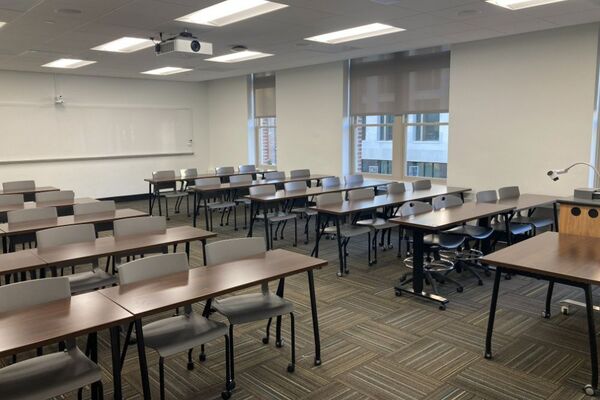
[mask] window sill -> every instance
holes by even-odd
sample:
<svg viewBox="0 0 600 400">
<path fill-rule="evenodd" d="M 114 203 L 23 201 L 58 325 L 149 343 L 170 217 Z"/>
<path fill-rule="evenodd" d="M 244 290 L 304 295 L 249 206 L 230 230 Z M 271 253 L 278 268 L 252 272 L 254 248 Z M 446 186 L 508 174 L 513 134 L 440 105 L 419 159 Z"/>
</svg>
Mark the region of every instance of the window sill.
<svg viewBox="0 0 600 400">
<path fill-rule="evenodd" d="M 429 179 L 432 183 L 436 184 L 445 185 L 447 184 L 447 179 L 441 178 L 418 177 L 410 176 L 399 177 L 392 175 L 366 173 L 361 174 L 366 178 L 377 179 L 384 179 L 402 182 L 412 182 L 420 180 Z"/>
</svg>

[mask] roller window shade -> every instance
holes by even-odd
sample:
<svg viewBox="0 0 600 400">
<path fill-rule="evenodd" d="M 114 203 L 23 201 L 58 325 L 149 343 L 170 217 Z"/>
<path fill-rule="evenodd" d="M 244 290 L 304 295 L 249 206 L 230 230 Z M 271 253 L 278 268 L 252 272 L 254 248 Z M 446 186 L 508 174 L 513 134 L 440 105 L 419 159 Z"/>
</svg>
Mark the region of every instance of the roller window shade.
<svg viewBox="0 0 600 400">
<path fill-rule="evenodd" d="M 259 118 L 268 117 L 276 117 L 275 75 L 268 75 L 270 76 L 255 77 L 253 82 L 255 107 L 255 117 Z"/>
<path fill-rule="evenodd" d="M 350 72 L 351 110 L 352 115 L 399 115 L 416 113 L 439 112 L 448 112 L 449 106 L 450 51 L 440 52 L 402 52 L 379 57 L 371 57 L 352 60 Z"/>
</svg>

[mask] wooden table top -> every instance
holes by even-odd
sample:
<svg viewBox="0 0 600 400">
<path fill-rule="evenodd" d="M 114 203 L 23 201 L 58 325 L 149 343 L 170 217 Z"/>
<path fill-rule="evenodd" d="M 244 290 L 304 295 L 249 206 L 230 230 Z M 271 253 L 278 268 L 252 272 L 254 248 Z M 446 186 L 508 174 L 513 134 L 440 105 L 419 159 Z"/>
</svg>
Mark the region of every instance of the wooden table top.
<svg viewBox="0 0 600 400">
<path fill-rule="evenodd" d="M 25 250 L 9 253 L 0 254 L 0 275 L 7 273 L 26 271 L 46 266 L 46 262 L 42 259 L 38 257 L 33 249 Z"/>
<path fill-rule="evenodd" d="M 63 226 L 92 223 L 94 224 L 107 222 L 111 222 L 116 220 L 144 216 L 148 213 L 132 209 L 118 209 L 113 212 L 92 213 L 92 214 L 73 216 L 75 215 L 59 216 L 58 218 L 17 223 L 6 223 L 0 224 L 0 235 L 9 236 L 35 232 L 39 230 Z"/>
<path fill-rule="evenodd" d="M 39 186 L 41 187 L 36 187 L 32 189 L 27 189 L 11 190 L 5 191 L 0 189 L 0 195 L 11 194 L 28 194 L 45 192 L 54 191 L 59 191 L 60 189 L 55 187 L 49 186 Z"/>
<path fill-rule="evenodd" d="M 483 203 L 469 202 L 459 206 L 430 212 L 407 217 L 398 217 L 392 218 L 388 221 L 410 228 L 414 228 L 431 231 L 437 231 L 447 229 L 466 222 L 505 213 L 512 211 L 515 207 L 493 203 Z"/>
<path fill-rule="evenodd" d="M 321 186 L 307 188 L 303 190 L 288 191 L 282 190 L 277 191 L 275 195 L 247 195 L 245 197 L 253 201 L 264 203 L 268 202 L 289 200 L 294 199 L 310 197 L 321 194 L 340 192 L 348 190 L 373 187 L 382 186 L 395 181 L 380 179 L 365 179 L 363 183 L 351 185 L 342 185 L 335 187 L 329 187 L 326 189 Z"/>
<path fill-rule="evenodd" d="M 69 299 L 60 300 L 20 310 L 0 314 L 0 358 L 16 353 L 56 343 L 67 338 L 79 336 L 94 332 L 131 321 L 134 317 L 127 311 L 97 292 L 93 292 L 73 296 Z"/>
<path fill-rule="evenodd" d="M 481 261 L 491 265 L 509 268 L 514 270 L 521 271 L 596 285 L 600 284 L 600 238 L 585 236 L 563 234 L 554 232 L 545 232 L 534 237 L 512 245 L 483 257 Z"/>
<path fill-rule="evenodd" d="M 533 194 L 522 194 L 518 197 L 514 198 L 510 198 L 497 201 L 497 205 L 498 204 L 515 207 L 515 211 L 520 211 L 538 207 L 546 204 L 550 204 L 555 203 L 559 198 L 556 196 Z"/>
<path fill-rule="evenodd" d="M 232 292 L 327 265 L 327 261 L 281 249 L 276 249 L 253 257 L 210 267 L 201 267 L 155 279 L 100 290 L 99 292 L 139 318 L 147 315 L 215 297 Z"/>
<path fill-rule="evenodd" d="M 0 213 L 5 212 L 18 210 L 35 208 L 52 207 L 71 207 L 76 204 L 88 203 L 92 202 L 96 202 L 99 200 L 87 197 L 82 198 L 77 198 L 69 200 L 52 201 L 44 202 L 24 202 L 23 204 L 9 205 L 0 206 Z"/>
<path fill-rule="evenodd" d="M 118 239 L 112 236 L 99 238 L 92 242 L 88 242 L 65 245 L 42 249 L 31 249 L 35 254 L 49 265 L 55 266 L 64 265 L 68 265 L 82 261 L 94 259 L 110 255 L 129 254 L 133 251 L 141 250 L 140 252 L 158 247 L 191 241 L 208 239 L 216 236 L 215 233 L 196 228 L 189 226 L 179 226 L 181 227 L 168 228 L 165 233 L 160 234 L 142 235 L 134 235 L 122 237 Z"/>
<path fill-rule="evenodd" d="M 193 191 L 201 193 L 224 191 L 239 189 L 246 189 L 250 187 L 272 184 L 281 184 L 289 182 L 299 181 L 318 180 L 329 177 L 332 177 L 332 175 L 313 174 L 307 177 L 294 178 L 288 177 L 284 179 L 267 180 L 263 179 L 259 180 L 254 180 L 247 183 L 237 183 L 233 184 L 229 183 L 225 183 L 217 185 L 197 186 L 192 186 L 188 187 L 188 191 Z"/>
<path fill-rule="evenodd" d="M 228 177 L 232 176 L 241 175 L 262 174 L 268 172 L 278 172 L 274 169 L 258 169 L 253 172 L 241 172 L 236 170 L 232 173 L 224 173 L 218 174 L 215 172 L 199 173 L 194 175 L 176 176 L 173 178 L 165 178 L 161 179 L 147 178 L 143 180 L 153 184 L 157 183 L 174 182 L 187 181 L 191 180 L 207 178 L 216 177 Z"/>
<path fill-rule="evenodd" d="M 397 205 L 410 201 L 424 200 L 435 197 L 440 195 L 462 193 L 471 190 L 468 188 L 452 187 L 448 187 L 444 185 L 432 185 L 432 189 L 424 190 L 410 191 L 399 194 L 387 194 L 375 196 L 372 200 L 344 201 L 340 203 L 328 205 L 320 207 L 310 207 L 321 213 L 336 215 L 343 215 L 375 209 L 381 207 L 385 207 Z"/>
</svg>

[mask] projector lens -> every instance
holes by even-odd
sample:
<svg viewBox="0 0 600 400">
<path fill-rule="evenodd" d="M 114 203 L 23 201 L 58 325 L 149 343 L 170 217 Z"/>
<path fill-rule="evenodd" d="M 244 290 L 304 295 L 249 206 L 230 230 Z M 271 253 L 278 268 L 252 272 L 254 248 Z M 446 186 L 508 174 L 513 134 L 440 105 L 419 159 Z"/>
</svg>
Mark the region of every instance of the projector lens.
<svg viewBox="0 0 600 400">
<path fill-rule="evenodd" d="M 200 50 L 201 46 L 199 41 L 195 40 L 194 40 L 192 41 L 191 42 L 191 50 L 195 52 L 198 52 Z"/>
</svg>

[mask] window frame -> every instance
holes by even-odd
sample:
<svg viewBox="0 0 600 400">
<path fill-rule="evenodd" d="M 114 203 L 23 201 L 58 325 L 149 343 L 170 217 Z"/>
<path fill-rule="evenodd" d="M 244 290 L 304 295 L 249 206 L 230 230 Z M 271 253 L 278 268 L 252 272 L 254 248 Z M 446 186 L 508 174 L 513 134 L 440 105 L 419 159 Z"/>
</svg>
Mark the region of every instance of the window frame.
<svg viewBox="0 0 600 400">
<path fill-rule="evenodd" d="M 385 177 L 394 177 L 394 143 L 396 139 L 394 135 L 395 130 L 394 127 L 397 122 L 397 117 L 392 115 L 371 115 L 367 116 L 363 115 L 350 116 L 351 144 L 351 166 L 352 174 L 361 174 Z M 392 137 L 392 149 L 391 174 L 362 172 L 362 168 L 357 171 L 357 161 L 356 148 L 357 144 L 356 135 L 356 128 L 360 126 L 364 128 L 373 127 L 377 127 L 381 128 L 385 131 L 386 128 L 390 128 Z M 388 117 L 393 117 L 393 122 L 375 123 L 370 123 L 358 124 L 357 121 L 360 118 L 365 118 L 370 116 L 382 117 L 384 120 L 388 120 Z M 380 141 L 388 141 L 386 140 L 377 140 Z"/>
<path fill-rule="evenodd" d="M 254 117 L 254 124 L 255 144 L 256 142 L 255 151 L 255 158 L 257 166 L 262 169 L 273 168 L 277 166 L 277 116 L 271 117 Z M 272 164 L 267 164 L 263 163 L 261 152 L 262 152 L 262 144 L 260 138 L 261 134 L 260 131 L 263 127 L 268 129 L 273 128 L 274 132 L 275 144 L 275 162 Z M 275 125 L 260 125 L 260 119 L 272 119 Z"/>
</svg>

